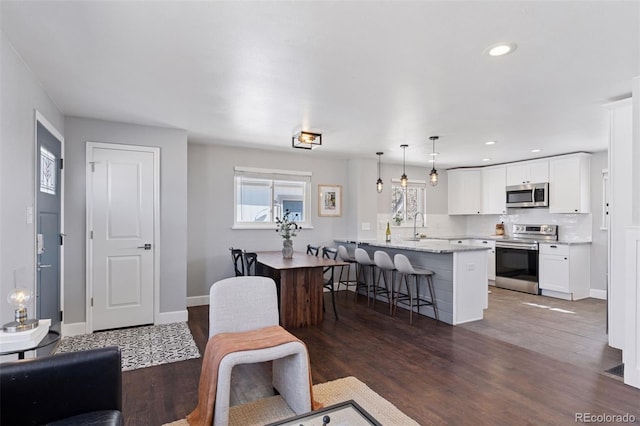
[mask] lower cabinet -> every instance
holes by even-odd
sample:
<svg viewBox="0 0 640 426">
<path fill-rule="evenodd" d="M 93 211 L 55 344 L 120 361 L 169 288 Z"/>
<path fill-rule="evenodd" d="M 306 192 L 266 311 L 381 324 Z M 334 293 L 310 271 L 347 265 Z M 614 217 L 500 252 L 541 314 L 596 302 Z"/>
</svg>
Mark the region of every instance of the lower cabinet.
<svg viewBox="0 0 640 426">
<path fill-rule="evenodd" d="M 542 295 L 561 298 L 568 300 L 577 300 L 589 297 L 590 286 L 589 253 L 589 244 L 581 244 L 540 243 L 539 248 L 539 285 Z"/>
<path fill-rule="evenodd" d="M 475 245 L 486 247 L 490 247 L 487 253 L 487 276 L 489 280 L 495 280 L 496 269 L 495 260 L 495 240 L 471 239 L 459 239 L 457 240 L 449 240 L 450 244 Z"/>
</svg>

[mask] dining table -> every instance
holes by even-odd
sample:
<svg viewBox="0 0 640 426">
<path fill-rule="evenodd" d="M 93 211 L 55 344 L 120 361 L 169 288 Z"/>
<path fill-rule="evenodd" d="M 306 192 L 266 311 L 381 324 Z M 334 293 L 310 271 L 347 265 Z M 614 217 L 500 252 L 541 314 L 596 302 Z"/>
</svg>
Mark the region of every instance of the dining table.
<svg viewBox="0 0 640 426">
<path fill-rule="evenodd" d="M 280 325 L 286 328 L 294 328 L 305 327 L 321 323 L 323 319 L 323 307 L 324 300 L 323 296 L 324 274 L 325 268 L 349 266 L 347 262 L 309 255 L 301 252 L 294 252 L 293 258 L 284 258 L 281 251 L 263 251 L 257 253 L 257 274 L 272 278 L 279 288 Z M 339 276 L 341 271 L 335 271 L 334 275 Z"/>
</svg>

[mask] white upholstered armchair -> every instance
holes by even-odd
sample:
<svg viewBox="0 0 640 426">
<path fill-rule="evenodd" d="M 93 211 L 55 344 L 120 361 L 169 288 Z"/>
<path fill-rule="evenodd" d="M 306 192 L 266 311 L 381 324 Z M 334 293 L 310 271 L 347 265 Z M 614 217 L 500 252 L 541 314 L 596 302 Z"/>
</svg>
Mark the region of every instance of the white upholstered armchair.
<svg viewBox="0 0 640 426">
<path fill-rule="evenodd" d="M 273 361 L 273 380 L 272 385 L 297 415 L 311 411 L 311 389 L 308 353 L 305 345 L 299 341 L 293 341 L 266 348 L 234 352 L 225 356 L 219 364 L 215 402 L 214 425 L 227 425 L 228 421 L 231 380 L 231 372 L 234 365 Z M 209 338 L 221 333 L 232 333 L 247 332 L 278 325 L 279 321 L 276 286 L 272 279 L 258 276 L 244 276 L 225 279 L 214 283 L 210 290 Z"/>
</svg>

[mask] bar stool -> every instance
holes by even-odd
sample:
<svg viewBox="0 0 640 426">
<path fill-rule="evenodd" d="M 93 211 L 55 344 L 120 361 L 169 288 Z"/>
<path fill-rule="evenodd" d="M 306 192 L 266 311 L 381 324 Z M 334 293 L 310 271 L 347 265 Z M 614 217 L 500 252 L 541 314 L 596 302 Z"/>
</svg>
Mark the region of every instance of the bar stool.
<svg viewBox="0 0 640 426">
<path fill-rule="evenodd" d="M 393 312 L 394 286 L 396 269 L 394 263 L 386 252 L 378 250 L 374 252 L 374 262 L 379 271 L 377 280 L 374 289 L 374 298 L 372 306 L 375 306 L 375 302 L 377 298 L 378 292 L 380 292 L 387 295 L 390 310 L 389 312 L 391 316 Z M 391 284 L 390 286 L 386 276 L 390 273 L 391 277 Z M 381 277 L 383 280 L 385 285 L 383 288 L 380 284 Z"/>
<path fill-rule="evenodd" d="M 354 253 L 357 265 L 356 274 L 356 282 L 355 301 L 357 304 L 357 297 L 359 293 L 359 289 L 363 287 L 367 290 L 367 306 L 369 306 L 370 297 L 370 293 L 375 280 L 375 262 L 363 248 L 356 248 Z M 367 272 L 370 272 L 371 281 L 367 277 Z"/>
<path fill-rule="evenodd" d="M 394 263 L 396 268 L 401 275 L 399 286 L 395 299 L 393 313 L 395 314 L 398 302 L 403 304 L 409 306 L 410 320 L 410 324 L 412 324 L 412 318 L 414 303 L 420 313 L 420 306 L 432 306 L 433 308 L 436 321 L 439 320 L 433 283 L 433 278 L 434 272 L 430 270 L 413 266 L 405 255 L 399 254 L 394 255 Z M 425 277 L 427 282 L 430 296 L 430 300 L 420 297 L 419 288 L 419 283 L 420 277 Z M 408 278 L 410 276 L 414 278 L 415 288 L 415 296 L 412 290 Z M 400 292 L 402 286 L 403 278 L 406 289 L 406 293 Z"/>
<path fill-rule="evenodd" d="M 355 258 L 349 254 L 346 248 L 341 244 L 337 249 L 338 259 L 349 264 L 346 268 L 347 273 L 346 275 L 346 279 L 343 279 L 343 273 L 345 268 L 341 269 L 337 287 L 338 292 L 341 284 L 344 284 L 347 290 L 351 286 L 357 286 L 357 281 L 352 283 L 349 279 L 350 277 L 351 265 L 356 263 Z"/>
</svg>

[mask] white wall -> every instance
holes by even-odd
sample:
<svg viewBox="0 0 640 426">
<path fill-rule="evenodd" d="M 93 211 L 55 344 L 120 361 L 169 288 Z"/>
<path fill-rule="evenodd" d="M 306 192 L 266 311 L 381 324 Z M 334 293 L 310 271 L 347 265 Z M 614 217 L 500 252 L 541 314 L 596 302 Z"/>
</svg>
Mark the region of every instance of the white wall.
<svg viewBox="0 0 640 426">
<path fill-rule="evenodd" d="M 234 275 L 229 250 L 231 246 L 249 251 L 282 250 L 282 239 L 274 230 L 247 230 L 231 229 L 233 224 L 233 185 L 234 166 L 258 167 L 312 172 L 311 213 L 313 229 L 303 229 L 294 240 L 294 250 L 304 251 L 307 244 L 333 245 L 333 238 L 344 238 L 347 233 L 347 213 L 352 206 L 352 198 L 357 195 L 347 186 L 347 160 L 319 156 L 313 151 L 292 150 L 285 152 L 244 149 L 220 145 L 207 145 L 188 143 L 188 243 L 187 296 L 195 298 L 208 295 L 209 288 L 215 281 Z M 343 213 L 341 217 L 318 217 L 318 184 L 337 184 L 343 186 Z"/>
<path fill-rule="evenodd" d="M 13 48 L 4 34 L 0 32 L 0 53 L 1 57 L 0 78 L 1 105 L 0 164 L 0 324 L 13 320 L 13 312 L 6 303 L 6 294 L 17 284 L 35 291 L 35 225 L 26 221 L 26 207 L 34 207 L 35 189 L 35 110 L 37 110 L 62 133 L 64 129 L 64 119 L 57 107 Z M 35 303 L 28 307 L 30 316 L 35 313 Z M 18 282 L 14 282 L 14 276 L 18 276 Z"/>
<path fill-rule="evenodd" d="M 603 207 L 602 202 L 603 191 L 602 190 L 602 170 L 608 167 L 608 151 L 594 152 L 591 158 L 591 196 L 592 232 L 592 240 L 590 257 L 591 279 L 590 285 L 591 289 L 606 292 L 607 288 L 607 275 L 608 263 L 607 259 L 608 247 L 608 231 L 601 229 L 601 219 Z"/>
<path fill-rule="evenodd" d="M 86 200 L 86 162 L 85 153 L 86 141 L 160 147 L 160 214 L 161 218 L 160 229 L 161 254 L 160 261 L 160 313 L 186 311 L 187 241 L 187 133 L 183 130 L 137 125 L 68 116 L 65 120 L 66 166 L 66 178 L 65 251 L 65 323 L 85 322 L 86 273 L 85 267 L 86 234 L 85 230 Z"/>
</svg>

